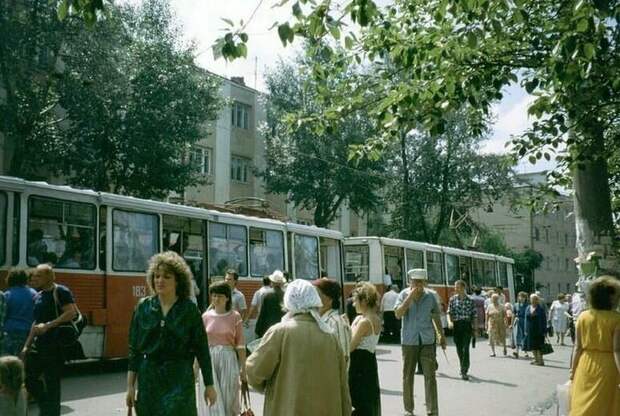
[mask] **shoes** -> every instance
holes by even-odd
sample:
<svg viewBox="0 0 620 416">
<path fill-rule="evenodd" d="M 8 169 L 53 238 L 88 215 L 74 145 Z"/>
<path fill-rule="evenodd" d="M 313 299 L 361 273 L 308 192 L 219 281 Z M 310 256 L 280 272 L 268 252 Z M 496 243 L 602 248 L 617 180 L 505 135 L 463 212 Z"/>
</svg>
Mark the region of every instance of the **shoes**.
<svg viewBox="0 0 620 416">
<path fill-rule="evenodd" d="M 507 354 L 507 350 L 505 347 L 503 350 L 503 355 L 506 356 Z"/>
<path fill-rule="evenodd" d="M 496 357 L 496 355 L 497 354 L 494 353 L 490 354 L 490 357 Z"/>
<path fill-rule="evenodd" d="M 463 380 L 467 381 L 469 380 L 469 376 L 466 374 L 462 374 L 461 377 Z"/>
<path fill-rule="evenodd" d="M 512 353 L 513 357 L 517 359 L 519 358 L 519 355 L 516 351 Z"/>
<path fill-rule="evenodd" d="M 403 414 L 403 416 L 414 416 L 414 414 L 412 412 L 406 411 Z"/>
</svg>

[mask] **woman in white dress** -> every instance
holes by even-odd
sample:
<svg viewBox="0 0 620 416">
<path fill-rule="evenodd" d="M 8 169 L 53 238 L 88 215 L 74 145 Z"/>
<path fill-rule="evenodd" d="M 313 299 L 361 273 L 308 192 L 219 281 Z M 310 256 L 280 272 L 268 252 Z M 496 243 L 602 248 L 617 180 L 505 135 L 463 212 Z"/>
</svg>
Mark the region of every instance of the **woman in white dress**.
<svg viewBox="0 0 620 416">
<path fill-rule="evenodd" d="M 566 297 L 563 293 L 559 293 L 557 299 L 553 302 L 549 311 L 549 320 L 556 336 L 557 343 L 561 345 L 565 345 L 564 340 L 565 335 L 568 329 L 569 321 L 569 313 L 568 315 L 569 305 L 566 301 Z"/>
</svg>

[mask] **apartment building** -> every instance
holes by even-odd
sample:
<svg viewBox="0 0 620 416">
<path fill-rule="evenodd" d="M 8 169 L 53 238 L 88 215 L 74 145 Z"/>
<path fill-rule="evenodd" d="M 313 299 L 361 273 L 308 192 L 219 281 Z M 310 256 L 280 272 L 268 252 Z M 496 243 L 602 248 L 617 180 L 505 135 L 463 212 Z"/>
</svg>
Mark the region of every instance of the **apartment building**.
<svg viewBox="0 0 620 416">
<path fill-rule="evenodd" d="M 500 201 L 496 203 L 489 209 L 479 209 L 472 213 L 473 220 L 489 227 L 501 234 L 509 247 L 516 251 L 523 251 L 529 248 L 533 249 L 542 254 L 544 259 L 540 268 L 534 274 L 535 283 L 542 286 L 540 290 L 547 301 L 554 300 L 558 293 L 569 293 L 574 292 L 577 279 L 577 270 L 573 259 L 578 256 L 575 246 L 575 222 L 573 214 L 573 202 L 569 196 L 561 196 L 556 200 L 558 209 L 545 213 L 533 213 L 526 207 L 513 209 L 507 201 Z M 538 172 L 518 175 L 517 192 L 530 195 L 534 186 L 546 182 L 546 172 Z"/>
</svg>

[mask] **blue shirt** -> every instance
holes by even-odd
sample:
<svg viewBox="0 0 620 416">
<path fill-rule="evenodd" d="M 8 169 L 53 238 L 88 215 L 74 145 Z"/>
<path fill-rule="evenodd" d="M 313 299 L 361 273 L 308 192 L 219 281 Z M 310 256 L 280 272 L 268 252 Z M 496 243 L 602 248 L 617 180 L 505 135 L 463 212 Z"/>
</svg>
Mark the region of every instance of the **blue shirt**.
<svg viewBox="0 0 620 416">
<path fill-rule="evenodd" d="M 34 317 L 33 313 L 34 301 L 36 294 L 35 290 L 27 286 L 12 286 L 5 292 L 6 308 L 6 313 L 4 323 L 4 332 L 28 332 L 32 325 Z"/>
<path fill-rule="evenodd" d="M 401 334 L 401 345 L 433 345 L 436 341 L 436 334 L 432 319 L 433 314 L 439 316 L 440 310 L 434 295 L 426 289 L 420 299 L 411 303 L 409 308 L 402 317 Z M 400 293 L 395 305 L 395 309 L 405 302 L 412 288 L 406 288 Z"/>
</svg>

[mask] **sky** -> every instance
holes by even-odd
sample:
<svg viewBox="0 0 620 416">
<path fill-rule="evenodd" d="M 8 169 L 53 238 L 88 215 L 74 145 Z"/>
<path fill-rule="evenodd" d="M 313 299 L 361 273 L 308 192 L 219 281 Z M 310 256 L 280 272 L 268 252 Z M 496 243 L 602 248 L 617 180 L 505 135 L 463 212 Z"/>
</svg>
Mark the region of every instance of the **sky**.
<svg viewBox="0 0 620 416">
<path fill-rule="evenodd" d="M 210 71 L 228 78 L 235 76 L 244 77 L 246 85 L 264 92 L 263 75 L 268 67 L 274 66 L 281 59 L 287 59 L 295 55 L 301 46 L 298 40 L 285 48 L 280 41 L 276 29 L 270 29 L 275 22 L 291 21 L 290 3 L 282 7 L 272 8 L 280 0 L 171 0 L 172 5 L 183 28 L 184 36 L 196 43 L 198 52 L 197 64 Z M 527 115 L 527 107 L 534 100 L 521 87 L 515 84 L 505 89 L 503 100 L 494 106 L 496 120 L 491 137 L 483 146 L 483 153 L 506 153 L 505 143 L 511 136 L 523 132 L 532 121 Z M 249 36 L 247 58 L 228 62 L 221 58 L 215 61 L 211 48 L 216 39 L 221 36 L 227 25 L 222 19 L 230 19 L 238 25 L 241 20 L 247 22 L 252 17 L 245 30 Z M 555 163 L 542 161 L 534 165 L 522 160 L 517 167 L 519 173 L 539 171 L 552 168 Z M 378 0 L 379 5 L 387 3 L 391 0 Z"/>
</svg>

